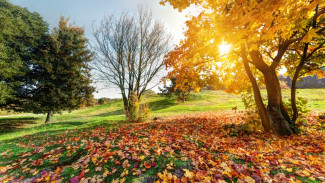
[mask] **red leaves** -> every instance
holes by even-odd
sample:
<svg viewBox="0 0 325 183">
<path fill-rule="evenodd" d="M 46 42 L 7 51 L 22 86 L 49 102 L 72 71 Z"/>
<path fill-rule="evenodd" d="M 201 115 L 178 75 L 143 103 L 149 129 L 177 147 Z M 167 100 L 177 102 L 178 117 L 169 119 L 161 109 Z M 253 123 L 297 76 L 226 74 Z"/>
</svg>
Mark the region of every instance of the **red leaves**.
<svg viewBox="0 0 325 183">
<path fill-rule="evenodd" d="M 151 167 L 152 166 L 150 162 L 149 164 L 146 160 L 144 163 L 144 167 L 148 169 L 151 168 Z"/>
<path fill-rule="evenodd" d="M 215 182 L 236 179 L 243 182 L 282 181 L 297 181 L 296 175 L 321 181 L 325 171 L 323 154 L 324 150 L 324 132 L 313 132 L 306 135 L 292 136 L 285 139 L 271 135 L 266 133 L 234 136 L 230 136 L 230 132 L 238 130 L 238 126 L 244 123 L 241 113 L 224 113 L 207 113 L 175 117 L 164 122 L 156 123 L 126 125 L 119 127 L 113 132 L 103 128 L 79 131 L 74 133 L 66 133 L 63 140 L 60 136 L 54 137 L 44 144 L 43 150 L 31 143 L 25 145 L 25 148 L 32 148 L 31 152 L 24 152 L 17 155 L 18 159 L 5 164 L 0 164 L 0 174 L 6 174 L 0 178 L 0 183 L 5 180 L 24 181 L 26 177 L 21 178 L 21 173 L 33 175 L 37 181 L 49 182 L 66 178 L 71 182 L 94 181 L 101 181 L 110 176 L 114 176 L 115 180 L 122 181 L 131 176 L 145 175 L 148 171 L 153 172 L 162 166 L 166 169 L 156 174 L 160 182 Z M 39 169 L 44 161 L 51 163 L 52 168 Z M 70 164 L 60 165 L 63 156 L 67 159 L 72 160 Z M 62 177 L 67 170 L 75 172 L 69 177 Z M 2 157 L 11 157 L 10 152 L 2 153 Z M 29 157 L 36 155 L 43 158 L 34 160 Z M 75 134 L 81 137 L 79 142 L 75 142 Z M 53 148 L 52 144 L 62 144 L 62 146 Z M 270 173 L 272 172 L 284 172 L 288 175 Z M 14 168 L 17 174 L 11 173 Z M 103 143 L 97 140 L 103 138 Z"/>
<path fill-rule="evenodd" d="M 121 166 L 121 162 L 119 161 L 115 161 L 115 165 L 119 166 L 120 164 Z"/>
</svg>

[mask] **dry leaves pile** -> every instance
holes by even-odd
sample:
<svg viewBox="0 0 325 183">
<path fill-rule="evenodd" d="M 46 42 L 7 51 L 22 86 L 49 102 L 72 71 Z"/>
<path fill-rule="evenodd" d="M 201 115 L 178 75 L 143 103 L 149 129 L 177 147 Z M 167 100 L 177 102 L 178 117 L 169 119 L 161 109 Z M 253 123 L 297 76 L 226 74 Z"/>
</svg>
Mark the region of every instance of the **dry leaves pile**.
<svg viewBox="0 0 325 183">
<path fill-rule="evenodd" d="M 324 122 L 317 118 L 316 113 L 312 113 L 307 117 L 300 135 L 293 135 L 289 137 L 279 137 L 263 132 L 248 134 L 241 129 L 245 119 L 242 113 L 220 112 L 218 113 L 206 113 L 178 116 L 159 122 L 140 124 L 127 124 L 116 127 L 102 127 L 94 129 L 71 130 L 54 134 L 42 134 L 27 136 L 11 143 L 15 143 L 6 151 L 1 153 L 0 164 L 0 182 L 73 182 L 130 182 L 134 181 L 143 182 L 273 182 L 325 182 L 325 139 Z"/>
</svg>

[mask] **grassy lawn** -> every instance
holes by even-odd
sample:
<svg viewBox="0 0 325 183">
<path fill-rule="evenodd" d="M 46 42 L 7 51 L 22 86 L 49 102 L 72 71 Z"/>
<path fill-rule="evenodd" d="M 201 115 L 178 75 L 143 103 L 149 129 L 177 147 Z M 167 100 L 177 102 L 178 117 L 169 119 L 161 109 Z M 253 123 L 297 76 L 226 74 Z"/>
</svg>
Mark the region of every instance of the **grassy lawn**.
<svg viewBox="0 0 325 183">
<path fill-rule="evenodd" d="M 222 182 L 266 182 L 270 181 L 279 182 L 302 182 L 319 183 L 325 181 L 324 176 L 325 150 L 324 131 L 325 121 L 314 120 L 318 118 L 314 112 L 304 121 L 300 121 L 303 125 L 301 134 L 288 137 L 278 137 L 268 133 L 258 132 L 251 133 L 243 128 L 245 121 L 244 113 L 225 112 L 182 114 L 167 118 L 163 121 L 138 124 L 107 124 L 103 126 L 59 131 L 41 132 L 31 135 L 26 135 L 20 138 L 3 141 L 0 145 L 0 182 L 68 182 L 175 182 L 211 182 L 211 180 L 218 180 Z"/>
<path fill-rule="evenodd" d="M 71 113 L 65 112 L 61 115 L 59 114 L 53 115 L 51 124 L 44 124 L 45 119 L 45 115 L 25 114 L 14 114 L 15 117 L 0 117 L 0 140 L 12 139 L 21 136 L 28 135 L 40 132 L 48 132 L 60 130 L 87 128 L 93 126 L 115 124 L 120 122 L 125 119 L 122 102 L 116 102 L 112 103 L 73 111 Z M 238 109 L 244 109 L 240 96 L 228 94 L 222 91 L 204 91 L 198 94 L 191 94 L 188 101 L 184 103 L 180 103 L 175 100 L 175 98 L 166 98 L 158 96 L 153 96 L 149 98 L 143 98 L 141 103 L 149 103 L 152 117 L 161 116 L 170 116 L 180 114 L 186 114 L 196 112 L 208 112 L 224 110 L 232 110 L 230 109 L 238 105 Z M 303 97 L 308 99 L 308 108 L 312 110 L 325 110 L 325 89 L 305 89 L 303 90 L 298 90 L 298 97 Z M 290 95 L 290 90 L 284 90 L 283 95 L 286 101 Z M 266 97 L 266 92 L 264 89 L 261 93 Z"/>
<path fill-rule="evenodd" d="M 168 182 L 178 181 L 187 182 L 193 181 L 200 182 L 215 180 L 230 182 L 246 181 L 265 182 L 272 180 L 276 182 L 324 182 L 325 149 L 324 131 L 325 121 L 317 118 L 318 111 L 325 110 L 325 90 L 319 89 L 310 89 L 306 90 L 298 90 L 298 95 L 309 99 L 308 107 L 314 112 L 299 121 L 302 126 L 302 133 L 288 138 L 280 138 L 270 134 L 258 132 L 251 133 L 243 126 L 246 120 L 244 113 L 231 111 L 232 107 L 238 106 L 239 110 L 244 108 L 239 96 L 227 94 L 221 91 L 205 91 L 199 94 L 192 94 L 187 102 L 179 103 L 173 98 L 167 98 L 156 96 L 141 99 L 143 103 L 149 103 L 152 117 L 159 116 L 165 117 L 162 121 L 139 124 L 130 124 L 123 122 L 124 116 L 122 102 L 118 102 L 77 110 L 70 113 L 65 112 L 61 115 L 54 115 L 50 124 L 44 124 L 45 115 L 23 114 L 13 114 L 12 116 L 0 118 L 0 182 L 48 182 L 52 181 L 61 182 L 77 182 L 81 181 L 98 182 L 153 182 L 158 180 Z M 290 90 L 285 90 L 283 96 L 288 99 Z M 266 91 L 261 91 L 264 96 Z"/>
</svg>

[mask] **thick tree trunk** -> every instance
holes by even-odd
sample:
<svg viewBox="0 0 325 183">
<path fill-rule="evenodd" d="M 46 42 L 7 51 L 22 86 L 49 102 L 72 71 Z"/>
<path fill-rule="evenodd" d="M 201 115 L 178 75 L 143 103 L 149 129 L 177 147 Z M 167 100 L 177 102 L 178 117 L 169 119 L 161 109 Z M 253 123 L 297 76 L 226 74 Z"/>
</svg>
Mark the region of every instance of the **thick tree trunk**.
<svg viewBox="0 0 325 183">
<path fill-rule="evenodd" d="M 268 71 L 264 72 L 265 83 L 267 91 L 268 101 L 267 111 L 269 114 L 271 118 L 271 126 L 273 131 L 278 135 L 289 135 L 294 134 L 292 130 L 289 126 L 289 121 L 285 119 L 287 114 L 283 106 L 281 90 L 279 81 L 275 71 L 270 69 Z"/>
<path fill-rule="evenodd" d="M 49 123 L 50 121 L 51 113 L 49 112 L 48 111 L 47 116 L 45 122 L 45 123 Z"/>
</svg>

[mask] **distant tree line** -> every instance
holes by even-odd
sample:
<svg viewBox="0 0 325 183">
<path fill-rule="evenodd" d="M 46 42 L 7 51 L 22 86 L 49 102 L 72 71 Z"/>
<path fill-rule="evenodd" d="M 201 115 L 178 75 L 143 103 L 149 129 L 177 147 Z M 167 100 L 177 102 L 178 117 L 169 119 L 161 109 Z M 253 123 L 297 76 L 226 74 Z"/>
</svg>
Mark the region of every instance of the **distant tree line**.
<svg viewBox="0 0 325 183">
<path fill-rule="evenodd" d="M 313 76 L 307 76 L 300 79 L 297 83 L 297 88 L 303 89 L 312 88 L 325 88 L 325 78 L 319 78 L 315 75 Z M 287 85 L 291 88 L 292 86 L 292 79 L 288 76 L 281 76 L 283 75 L 279 76 L 279 80 L 284 81 L 285 81 Z"/>
</svg>

